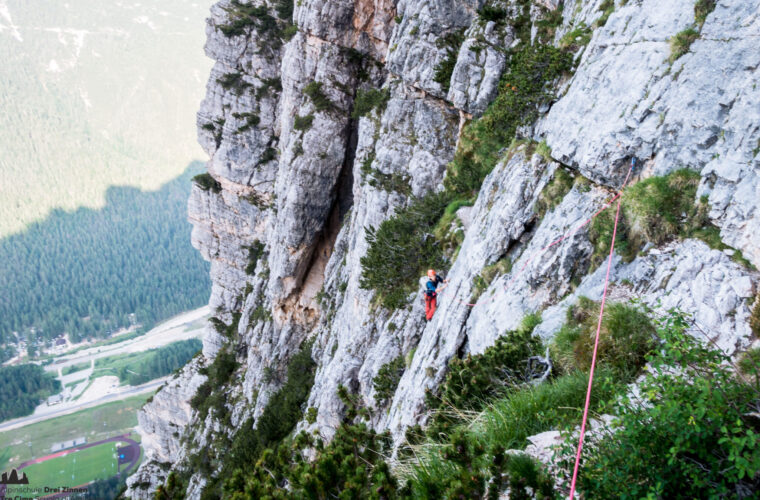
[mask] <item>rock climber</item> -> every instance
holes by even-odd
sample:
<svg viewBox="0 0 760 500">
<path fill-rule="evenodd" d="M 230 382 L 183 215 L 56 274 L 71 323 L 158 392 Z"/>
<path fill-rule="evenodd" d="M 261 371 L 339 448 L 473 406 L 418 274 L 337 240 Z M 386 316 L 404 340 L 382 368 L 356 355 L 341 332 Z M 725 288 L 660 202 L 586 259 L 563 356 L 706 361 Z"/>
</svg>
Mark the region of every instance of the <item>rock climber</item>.
<svg viewBox="0 0 760 500">
<path fill-rule="evenodd" d="M 437 289 L 439 284 L 443 283 L 447 284 L 449 281 L 436 274 L 435 270 L 429 269 L 427 273 L 428 279 L 423 295 L 425 306 L 426 320 L 430 321 L 434 315 L 437 305 Z M 440 289 L 443 290 L 446 285 L 445 285 Z"/>
</svg>

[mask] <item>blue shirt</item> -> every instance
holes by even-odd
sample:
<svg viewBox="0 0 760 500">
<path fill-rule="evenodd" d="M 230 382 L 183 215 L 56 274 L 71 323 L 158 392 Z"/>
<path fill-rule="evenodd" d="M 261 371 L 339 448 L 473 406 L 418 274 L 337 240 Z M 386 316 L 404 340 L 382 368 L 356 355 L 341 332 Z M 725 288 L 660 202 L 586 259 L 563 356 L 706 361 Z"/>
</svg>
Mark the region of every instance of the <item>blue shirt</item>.
<svg viewBox="0 0 760 500">
<path fill-rule="evenodd" d="M 432 297 L 436 295 L 436 290 L 439 283 L 443 283 L 444 280 L 438 275 L 436 275 L 435 279 L 429 279 L 426 285 L 426 289 L 425 293 L 428 297 Z"/>
</svg>

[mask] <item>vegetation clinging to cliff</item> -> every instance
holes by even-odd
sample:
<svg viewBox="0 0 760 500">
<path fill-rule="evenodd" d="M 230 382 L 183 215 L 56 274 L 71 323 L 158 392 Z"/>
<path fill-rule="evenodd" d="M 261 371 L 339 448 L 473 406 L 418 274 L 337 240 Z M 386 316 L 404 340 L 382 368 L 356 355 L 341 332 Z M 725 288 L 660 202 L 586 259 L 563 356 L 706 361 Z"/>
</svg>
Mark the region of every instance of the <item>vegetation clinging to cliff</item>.
<svg viewBox="0 0 760 500">
<path fill-rule="evenodd" d="M 573 66 L 572 55 L 550 45 L 530 45 L 524 44 L 519 50 L 515 50 L 510 58 L 509 72 L 504 75 L 500 81 L 498 94 L 481 118 L 469 124 L 464 130 L 454 159 L 448 168 L 445 184 L 449 191 L 462 194 L 471 194 L 476 193 L 485 177 L 493 168 L 501 157 L 502 150 L 512 141 L 518 127 L 534 122 L 538 116 L 538 108 L 554 96 L 551 83 L 564 73 L 571 70 Z"/>
<path fill-rule="evenodd" d="M 629 380 L 637 374 L 645 363 L 647 357 L 655 347 L 654 340 L 655 328 L 644 310 L 634 305 L 616 302 L 607 304 L 601 328 L 598 349 L 599 364 L 608 368 L 621 380 Z M 567 321 L 555 336 L 551 345 L 551 358 L 560 373 L 571 373 L 577 370 L 588 371 L 591 361 L 600 304 L 585 297 L 580 297 L 576 303 L 567 309 Z"/>
<path fill-rule="evenodd" d="M 700 179 L 700 173 L 687 169 L 682 169 L 661 177 L 651 177 L 626 188 L 622 195 L 621 210 L 615 247 L 616 252 L 627 262 L 631 262 L 646 243 L 661 245 L 672 239 L 694 237 L 703 239 L 711 246 L 722 246 L 719 236 L 713 237 L 717 228 L 710 223 L 707 214 L 708 205 L 703 200 L 695 201 L 696 194 Z M 614 224 L 615 212 L 614 208 L 600 213 L 592 222 L 589 229 L 589 237 L 594 248 L 592 256 L 592 265 L 597 265 L 603 261 L 609 251 Z"/>
<path fill-rule="evenodd" d="M 216 29 L 220 30 L 226 37 L 234 37 L 247 34 L 250 28 L 255 28 L 259 36 L 268 40 L 271 48 L 277 48 L 281 46 L 282 40 L 286 41 L 295 34 L 292 23 L 293 7 L 293 0 L 277 0 L 275 7 L 276 17 L 270 14 L 267 5 L 255 5 L 242 2 L 238 0 L 232 0 L 229 7 L 225 9 L 228 13 L 229 23 L 216 25 Z"/>
<path fill-rule="evenodd" d="M 217 409 L 217 419 L 226 414 L 226 397 L 224 393 L 218 389 L 225 387 L 231 376 L 238 367 L 238 363 L 233 353 L 222 349 L 217 355 L 213 362 L 207 367 L 200 370 L 200 373 L 207 375 L 208 379 L 198 388 L 195 394 L 190 401 L 192 408 L 197 411 L 201 421 L 206 419 L 205 418 L 211 408 Z"/>
<path fill-rule="evenodd" d="M 208 173 L 204 172 L 193 177 L 192 180 L 198 187 L 206 191 L 210 190 L 215 193 L 219 193 L 221 190 L 221 184 Z"/>
<path fill-rule="evenodd" d="M 357 94 L 354 103 L 354 108 L 352 112 L 352 117 L 356 119 L 362 116 L 366 116 L 374 110 L 378 108 L 381 112 L 385 107 L 390 97 L 390 88 L 386 87 L 385 89 L 379 89 L 357 90 Z"/>
<path fill-rule="evenodd" d="M 404 372 L 405 366 L 403 354 L 383 365 L 373 379 L 373 385 L 375 392 L 375 400 L 378 405 L 384 404 L 395 392 L 398 386 L 400 380 Z"/>
<path fill-rule="evenodd" d="M 378 229 L 367 228 L 368 252 L 361 260 L 363 272 L 360 281 L 361 288 L 376 290 L 383 306 L 393 309 L 403 306 L 407 300 L 407 295 L 415 290 L 418 278 L 428 267 L 441 268 L 446 264 L 441 250 L 429 232 L 436 224 L 447 204 L 446 194 L 440 193 L 416 200 L 409 206 L 398 211 L 396 215 L 382 223 Z"/>
<path fill-rule="evenodd" d="M 462 359 L 454 358 L 449 363 L 449 370 L 437 396 L 428 393 L 428 406 L 433 412 L 428 431 L 428 435 L 435 436 L 448 433 L 453 425 L 459 422 L 456 412 L 451 412 L 453 408 L 466 411 L 479 411 L 491 400 L 503 395 L 529 379 L 531 374 L 527 360 L 532 356 L 542 354 L 542 344 L 540 339 L 532 335 L 532 331 L 540 321 L 540 315 L 527 315 L 517 330 L 507 332 L 481 354 L 468 356 Z"/>
<path fill-rule="evenodd" d="M 448 202 L 460 198 L 470 198 L 476 195 L 484 179 L 501 157 L 503 148 L 510 144 L 519 126 L 534 122 L 538 115 L 538 106 L 553 96 L 550 83 L 572 67 L 572 55 L 548 45 L 526 45 L 513 53 L 509 71 L 502 79 L 497 97 L 481 118 L 466 126 L 453 162 L 449 165 L 443 193 L 431 194 L 424 198 L 413 201 L 411 205 L 384 222 L 377 229 L 371 228 L 368 232 L 369 249 L 366 257 L 362 258 L 362 287 L 377 291 L 382 298 L 382 305 L 392 309 L 404 305 L 406 295 L 415 288 L 418 277 L 428 267 L 439 268 L 447 266 L 441 247 L 430 230 L 443 215 Z M 414 218 L 413 214 L 425 214 Z"/>
<path fill-rule="evenodd" d="M 461 45 L 464 41 L 464 29 L 458 29 L 439 38 L 436 43 L 439 48 L 445 49 L 446 53 L 445 58 L 434 67 L 435 72 L 433 80 L 441 85 L 442 91 L 447 92 L 449 88 L 451 79 L 456 63 Z"/>
<path fill-rule="evenodd" d="M 760 437 L 757 420 L 758 389 L 747 383 L 733 371 L 729 357 L 711 346 L 693 338 L 685 332 L 688 325 L 683 317 L 674 315 L 659 323 L 658 335 L 661 345 L 648 359 L 649 367 L 637 396 L 624 396 L 611 409 L 616 418 L 611 425 L 605 425 L 586 442 L 579 486 L 589 498 L 752 498 L 760 488 Z M 576 443 L 576 437 L 567 432 L 565 453 L 571 455 Z"/>
</svg>

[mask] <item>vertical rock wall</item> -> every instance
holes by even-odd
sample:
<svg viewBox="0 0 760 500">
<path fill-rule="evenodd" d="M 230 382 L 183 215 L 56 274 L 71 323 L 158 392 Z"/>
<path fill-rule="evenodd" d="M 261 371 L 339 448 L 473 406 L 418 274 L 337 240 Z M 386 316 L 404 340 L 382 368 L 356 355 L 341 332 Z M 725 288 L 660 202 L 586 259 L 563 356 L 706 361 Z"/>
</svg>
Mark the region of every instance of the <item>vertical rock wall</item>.
<svg viewBox="0 0 760 500">
<path fill-rule="evenodd" d="M 194 244 L 211 263 L 213 287 L 210 305 L 227 325 L 240 313 L 237 331 L 231 338 L 208 326 L 203 353 L 149 403 L 139 415 L 147 459 L 129 482 L 131 497 L 147 498 L 173 467 L 185 467 L 188 453 L 213 444 L 215 435 L 230 435 L 248 417 L 260 415 L 289 361 L 305 339 L 314 339 L 315 382 L 306 405 L 317 410 L 315 423 L 300 423 L 329 438 L 341 421 L 343 406 L 336 393 L 341 383 L 359 395 L 371 411 L 377 429 L 390 429 L 398 443 L 406 427 L 424 420 L 424 395 L 442 381 L 449 359 L 467 352 L 481 352 L 529 313 L 543 313 L 537 332 L 548 339 L 562 324 L 565 309 L 582 295 L 597 298 L 602 277 L 590 268 L 591 247 L 584 222 L 608 201 L 619 187 L 632 157 L 640 160 L 635 180 L 687 167 L 702 174 L 699 196 L 705 195 L 724 242 L 760 267 L 758 231 L 758 79 L 760 12 L 750 2 L 719 1 L 687 54 L 671 63 L 669 38 L 694 22 L 692 0 L 618 2 L 606 23 L 597 23 L 600 2 L 565 1 L 554 44 L 567 46 L 569 33 L 580 26 L 589 26 L 590 43 L 573 48 L 578 65 L 571 79 L 559 82 L 560 98 L 541 109 L 538 121 L 519 133 L 551 147 L 550 155 L 539 156 L 527 147 L 504 148 L 501 160 L 483 183 L 475 205 L 459 218 L 465 238 L 448 274 L 451 281 L 433 321 L 425 323 L 422 302 L 414 297 L 406 308 L 390 311 L 377 306 L 373 292 L 360 288 L 361 259 L 367 253 L 367 233 L 413 199 L 440 190 L 465 122 L 481 115 L 498 92 L 499 77 L 509 69 L 508 48 L 519 41 L 511 22 L 497 23 L 479 18 L 482 1 L 303 0 L 295 5 L 292 19 L 277 20 L 281 27 L 292 21 L 291 38 L 276 36 L 255 23 L 232 37 L 223 33 L 241 4 L 223 0 L 211 10 L 206 51 L 216 61 L 198 117 L 199 140 L 209 154 L 208 172 L 218 185 L 206 190 L 195 185 L 188 205 Z M 638 297 L 650 305 L 659 301 L 690 313 L 730 353 L 750 343 L 748 300 L 757 293 L 758 272 L 697 240 L 685 240 L 649 249 L 629 264 L 615 259 L 613 300 Z M 187 402 L 206 375 L 197 372 L 222 349 L 233 349 L 241 366 L 223 391 L 231 412 L 230 423 L 197 419 Z M 403 354 L 408 364 L 393 398 L 379 408 L 372 381 L 382 366 Z M 543 217 L 536 216 L 536 200 L 559 167 L 581 180 Z M 495 278 L 474 308 L 466 304 L 482 267 L 509 257 L 513 271 Z M 381 88 L 388 102 L 360 118 L 354 112 L 358 92 Z M 438 66 L 453 56 L 449 89 L 436 80 Z M 533 19 L 559 7 L 555 2 L 532 2 Z M 501 3 L 511 21 L 525 1 Z M 190 487 L 191 497 L 199 493 L 205 477 L 196 473 Z M 541 250 L 567 231 L 576 231 L 546 251 Z M 277 5 L 256 2 L 275 17 Z M 262 250 L 254 266 L 251 248 Z"/>
</svg>

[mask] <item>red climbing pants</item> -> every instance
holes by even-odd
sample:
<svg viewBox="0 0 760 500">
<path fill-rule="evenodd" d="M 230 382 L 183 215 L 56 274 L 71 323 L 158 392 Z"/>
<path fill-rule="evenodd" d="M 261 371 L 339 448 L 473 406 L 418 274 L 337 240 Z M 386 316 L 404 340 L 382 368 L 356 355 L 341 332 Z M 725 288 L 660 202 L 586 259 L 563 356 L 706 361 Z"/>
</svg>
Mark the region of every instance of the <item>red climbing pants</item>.
<svg viewBox="0 0 760 500">
<path fill-rule="evenodd" d="M 430 321 L 432 318 L 435 312 L 437 304 L 437 299 L 434 295 L 433 297 L 425 295 L 425 304 L 426 320 Z"/>
</svg>

